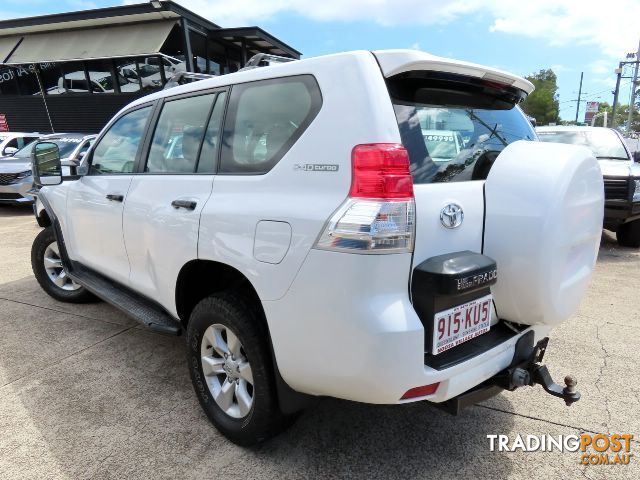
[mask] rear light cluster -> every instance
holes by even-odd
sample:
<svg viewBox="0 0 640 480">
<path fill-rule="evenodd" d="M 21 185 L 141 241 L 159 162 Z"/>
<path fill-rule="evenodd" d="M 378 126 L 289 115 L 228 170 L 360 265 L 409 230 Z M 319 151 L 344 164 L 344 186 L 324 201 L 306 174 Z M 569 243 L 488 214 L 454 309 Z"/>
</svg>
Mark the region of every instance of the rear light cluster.
<svg viewBox="0 0 640 480">
<path fill-rule="evenodd" d="M 409 168 L 409 158 L 407 152 L 401 144 L 368 144 L 356 146 L 352 152 L 352 182 L 348 198 L 329 220 L 326 227 L 316 244 L 316 248 L 357 253 L 396 253 L 413 251 L 415 223 L 415 206 L 412 179 Z"/>
</svg>

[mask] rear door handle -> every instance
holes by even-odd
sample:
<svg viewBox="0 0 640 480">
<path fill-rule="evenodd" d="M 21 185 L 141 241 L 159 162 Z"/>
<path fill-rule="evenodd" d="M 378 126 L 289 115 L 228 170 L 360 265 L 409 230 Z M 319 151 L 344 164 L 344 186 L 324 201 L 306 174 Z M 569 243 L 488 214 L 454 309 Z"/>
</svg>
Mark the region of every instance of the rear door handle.
<svg viewBox="0 0 640 480">
<path fill-rule="evenodd" d="M 124 196 L 123 195 L 115 194 L 107 194 L 106 197 L 109 200 L 119 202 L 123 202 L 124 198 Z"/>
<path fill-rule="evenodd" d="M 171 204 L 174 208 L 178 209 L 179 208 L 183 208 L 189 210 L 195 210 L 197 203 L 196 201 L 186 200 L 179 200 L 179 199 L 171 202 Z"/>
</svg>

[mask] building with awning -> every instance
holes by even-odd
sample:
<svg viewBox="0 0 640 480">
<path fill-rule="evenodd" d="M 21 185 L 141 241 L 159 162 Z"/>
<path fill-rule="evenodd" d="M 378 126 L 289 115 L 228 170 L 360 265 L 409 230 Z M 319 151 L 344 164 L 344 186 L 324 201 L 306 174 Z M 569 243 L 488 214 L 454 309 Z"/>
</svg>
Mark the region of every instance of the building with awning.
<svg viewBox="0 0 640 480">
<path fill-rule="evenodd" d="M 98 132 L 120 108 L 137 98 L 162 88 L 172 75 L 181 71 L 220 75 L 237 71 L 256 53 L 265 53 L 298 59 L 301 53 L 259 27 L 223 28 L 171 1 L 154 0 L 146 3 L 0 21 L 0 115 L 4 115 L 10 130 L 50 132 Z"/>
</svg>

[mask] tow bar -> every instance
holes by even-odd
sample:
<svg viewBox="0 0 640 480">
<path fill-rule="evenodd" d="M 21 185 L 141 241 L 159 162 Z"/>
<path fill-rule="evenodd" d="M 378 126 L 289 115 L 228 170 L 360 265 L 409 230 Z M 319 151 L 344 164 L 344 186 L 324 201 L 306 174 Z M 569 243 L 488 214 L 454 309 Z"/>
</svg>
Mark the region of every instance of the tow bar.
<svg viewBox="0 0 640 480">
<path fill-rule="evenodd" d="M 513 390 L 518 387 L 540 384 L 546 392 L 556 397 L 564 399 L 567 407 L 581 399 L 581 395 L 576 389 L 577 382 L 574 376 L 568 375 L 564 378 L 565 388 L 554 382 L 547 367 L 541 363 L 547 348 L 549 339 L 546 337 L 539 341 L 527 359 L 522 360 L 533 341 L 533 331 L 521 337 L 516 345 L 516 350 L 512 364 L 506 371 L 506 375 L 500 373 L 496 378 L 496 385 L 509 390 Z"/>
<path fill-rule="evenodd" d="M 545 354 L 549 339 L 545 337 L 534 346 L 534 332 L 530 331 L 521 337 L 516 344 L 513 360 L 509 367 L 475 388 L 449 400 L 434 405 L 456 416 L 462 409 L 492 397 L 504 390 L 512 391 L 519 387 L 540 384 L 547 393 L 564 400 L 567 406 L 571 405 L 581 399 L 581 395 L 576 389 L 577 382 L 574 376 L 568 375 L 564 378 L 565 388 L 554 382 L 546 366 L 541 363 Z"/>
</svg>

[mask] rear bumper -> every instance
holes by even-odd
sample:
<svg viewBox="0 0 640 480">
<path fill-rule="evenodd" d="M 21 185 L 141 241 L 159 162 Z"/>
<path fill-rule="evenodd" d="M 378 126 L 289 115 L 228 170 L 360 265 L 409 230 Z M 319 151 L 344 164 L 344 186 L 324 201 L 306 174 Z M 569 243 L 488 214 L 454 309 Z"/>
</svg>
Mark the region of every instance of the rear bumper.
<svg viewBox="0 0 640 480">
<path fill-rule="evenodd" d="M 17 183 L 13 183 L 6 185 L 0 185 L 0 203 L 21 204 L 29 204 L 33 203 L 34 199 L 29 193 L 33 185 L 33 177 L 29 177 L 18 181 Z"/>
<path fill-rule="evenodd" d="M 408 289 L 411 264 L 411 254 L 399 254 L 371 256 L 312 250 L 286 295 L 280 300 L 263 302 L 269 326 L 278 368 L 283 378 L 293 389 L 303 393 L 328 396 L 375 404 L 392 404 L 423 400 L 443 402 L 470 390 L 504 370 L 511 364 L 518 339 L 527 331 L 533 331 L 536 341 L 548 335 L 550 327 L 534 326 L 475 356 L 450 367 L 438 370 L 425 364 L 424 328 L 410 301 Z M 410 388 L 440 383 L 434 394 L 410 400 L 399 400 Z"/>
</svg>

